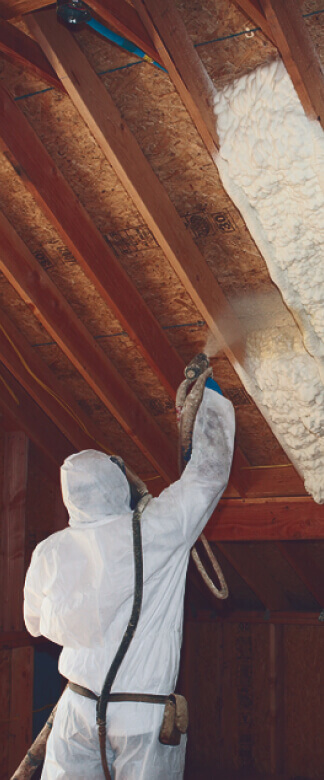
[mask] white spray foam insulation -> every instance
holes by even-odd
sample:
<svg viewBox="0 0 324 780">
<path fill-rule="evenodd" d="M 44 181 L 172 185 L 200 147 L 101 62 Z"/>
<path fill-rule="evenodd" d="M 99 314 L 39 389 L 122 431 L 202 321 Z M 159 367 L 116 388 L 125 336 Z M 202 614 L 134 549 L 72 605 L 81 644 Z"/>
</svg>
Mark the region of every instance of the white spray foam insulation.
<svg viewBox="0 0 324 780">
<path fill-rule="evenodd" d="M 300 329 L 293 325 L 256 332 L 248 337 L 246 363 L 243 370 L 237 369 L 243 382 L 260 407 L 288 455 L 305 479 L 305 486 L 318 502 L 324 502 L 324 190 L 324 134 L 318 122 L 309 120 L 306 116 L 283 63 L 276 60 L 239 79 L 220 92 L 215 92 L 214 106 L 221 149 L 215 160 L 225 188 L 240 211 L 267 264 L 271 277 L 280 290 Z"/>
</svg>

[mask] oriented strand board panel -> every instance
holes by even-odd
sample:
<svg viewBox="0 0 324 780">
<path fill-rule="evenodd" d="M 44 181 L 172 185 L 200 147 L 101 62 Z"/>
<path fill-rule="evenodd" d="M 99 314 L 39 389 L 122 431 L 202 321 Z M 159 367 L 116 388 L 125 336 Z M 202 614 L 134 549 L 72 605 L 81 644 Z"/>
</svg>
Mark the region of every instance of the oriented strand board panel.
<svg viewBox="0 0 324 780">
<path fill-rule="evenodd" d="M 19 103 L 63 172 L 161 323 L 171 341 L 185 359 L 205 347 L 206 331 L 199 314 L 188 297 L 147 229 L 67 99 L 50 90 L 42 94 L 21 99 Z M 226 271 L 223 281 L 230 292 L 232 284 L 228 262 L 233 255 L 232 267 L 243 271 L 237 284 L 247 277 L 248 263 L 239 245 L 236 256 L 233 235 L 236 228 L 230 213 L 223 211 L 223 204 L 214 193 L 217 174 L 169 81 L 165 98 L 172 96 L 172 111 L 180 112 L 192 140 L 193 147 L 188 151 L 188 136 L 182 142 L 181 127 L 175 150 L 169 148 L 175 138 L 173 124 L 166 121 L 168 111 L 153 120 L 154 106 L 161 111 L 161 92 L 150 94 L 151 79 L 163 76 L 151 68 L 136 76 L 136 90 L 129 76 L 135 72 L 135 67 L 104 76 L 111 81 L 108 86 L 135 133 L 135 110 L 145 97 L 148 107 L 136 132 L 146 127 L 145 134 L 139 140 L 156 170 L 161 166 L 161 176 L 166 175 L 165 185 L 206 258 L 219 271 L 218 255 L 224 255 Z M 27 244 L 68 299 L 94 336 L 98 337 L 118 367 L 134 383 L 137 377 L 136 392 L 144 400 L 154 398 L 154 403 L 160 410 L 169 408 L 166 396 L 134 350 L 129 345 L 125 351 L 125 338 L 118 323 L 107 309 L 53 229 L 24 189 L 22 184 L 6 163 L 3 167 L 3 177 L 12 182 L 12 187 L 2 189 L 3 193 L 14 192 L 15 196 L 3 194 L 2 208 Z M 240 446 L 248 438 L 248 444 L 242 448 L 255 465 L 271 462 L 285 462 L 285 457 L 256 408 L 251 404 L 252 409 L 240 408 Z M 12 66 L 5 65 L 3 76 L 15 95 L 21 98 L 19 77 Z M 206 179 L 206 165 L 209 171 L 210 185 L 204 196 L 204 202 L 195 203 Z M 222 363 L 234 377 L 235 386 L 240 388 L 240 382 L 224 358 Z M 262 261 L 252 244 L 252 254 L 263 274 Z M 204 159 L 196 172 L 191 168 L 197 163 L 197 148 Z M 165 419 L 165 430 L 175 436 L 175 426 Z M 91 50 L 91 34 L 85 31 L 82 43 L 86 42 Z M 32 343 L 43 344 L 37 331 Z M 152 136 L 161 149 L 152 149 Z M 199 338 L 191 341 L 192 327 Z M 216 267 L 214 262 L 216 240 L 218 244 Z M 222 376 L 217 367 L 216 371 L 222 384 Z M 104 43 L 105 52 L 112 49 Z M 256 272 L 253 283 L 261 275 Z M 5 283 L 3 300 L 8 287 Z M 33 326 L 26 323 L 30 333 Z M 17 303 L 20 324 L 20 307 Z M 264 438 L 269 446 L 264 447 Z"/>
<path fill-rule="evenodd" d="M 223 189 L 216 170 L 167 74 L 127 53 L 86 28 L 76 34 L 80 46 L 110 93 L 203 255 L 222 287 L 244 328 L 258 328 L 261 322 L 284 319 L 285 309 L 269 277 L 264 261 L 249 235 L 240 215 Z M 0 78 L 32 125 L 60 169 L 164 329 L 167 337 L 185 361 L 205 347 L 209 333 L 199 313 L 177 278 L 149 230 L 67 96 L 49 88 L 40 80 L 0 59 Z M 0 206 L 35 256 L 69 300 L 75 311 L 171 439 L 176 442 L 176 429 L 169 398 L 143 361 L 116 319 L 101 300 L 67 248 L 25 189 L 18 172 L 13 170 L 6 159 L 2 158 L 0 169 Z M 177 6 L 200 56 L 216 86 L 222 87 L 227 82 L 273 57 L 276 50 L 259 31 L 249 32 L 252 24 L 234 5 L 223 0 L 177 1 Z M 0 280 L 0 302 L 44 360 L 70 385 L 78 400 L 111 435 L 113 445 L 144 475 L 152 470 L 93 394 L 87 389 L 63 356 L 58 356 L 42 328 L 13 294 L 8 284 Z M 219 352 L 214 361 L 215 376 L 234 403 L 237 413 L 237 442 L 253 467 L 286 464 L 287 458 L 225 357 Z M 320 1 L 308 0 L 301 5 L 316 46 L 323 48 L 323 16 Z M 14 22 L 26 32 L 24 19 Z"/>
</svg>

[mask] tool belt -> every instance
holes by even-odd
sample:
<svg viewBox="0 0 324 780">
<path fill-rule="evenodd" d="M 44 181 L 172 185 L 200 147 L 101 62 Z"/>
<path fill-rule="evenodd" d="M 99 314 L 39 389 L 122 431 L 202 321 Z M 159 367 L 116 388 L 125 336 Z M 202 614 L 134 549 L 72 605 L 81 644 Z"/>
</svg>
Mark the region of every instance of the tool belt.
<svg viewBox="0 0 324 780">
<path fill-rule="evenodd" d="M 188 706 L 185 697 L 178 694 L 162 695 L 156 694 L 134 693 L 110 693 L 108 697 L 108 702 L 140 702 L 156 704 L 164 704 L 164 710 L 163 719 L 159 735 L 159 740 L 162 744 L 169 745 L 179 745 L 182 734 L 186 733 L 189 721 L 188 714 Z M 98 701 L 100 697 L 90 690 L 75 683 L 69 681 L 68 686 L 71 690 L 80 695 L 93 700 Z"/>
</svg>

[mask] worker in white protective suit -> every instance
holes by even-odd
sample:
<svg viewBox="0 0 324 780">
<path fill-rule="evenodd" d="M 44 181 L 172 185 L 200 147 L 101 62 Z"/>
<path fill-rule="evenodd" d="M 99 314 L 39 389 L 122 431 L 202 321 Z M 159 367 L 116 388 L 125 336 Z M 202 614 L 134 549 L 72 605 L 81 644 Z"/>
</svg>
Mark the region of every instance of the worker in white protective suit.
<svg viewBox="0 0 324 780">
<path fill-rule="evenodd" d="M 42 635 L 63 647 L 59 661 L 59 670 L 63 676 L 99 695 L 107 672 L 119 646 L 132 610 L 134 583 L 133 575 L 132 516 L 129 484 L 121 468 L 102 452 L 88 450 L 68 457 L 61 469 L 62 497 L 69 513 L 69 527 L 50 536 L 36 547 L 26 578 L 24 612 L 27 629 L 34 636 Z M 141 520 L 144 567 L 144 586 L 142 607 L 136 631 L 113 684 L 112 691 L 169 694 L 174 691 L 178 672 L 182 630 L 185 581 L 190 550 L 217 504 L 228 481 L 232 458 L 235 422 L 232 404 L 218 392 L 219 387 L 208 378 L 194 426 L 191 458 L 181 477 L 147 505 Z M 183 777 L 186 738 L 183 734 L 179 746 L 162 745 L 158 739 L 163 713 L 161 704 L 121 702 L 107 704 L 107 758 L 110 771 L 114 780 L 179 780 Z M 102 780 L 103 772 L 100 759 L 96 721 L 96 702 L 67 688 L 60 701 L 48 742 L 42 780 Z"/>
</svg>

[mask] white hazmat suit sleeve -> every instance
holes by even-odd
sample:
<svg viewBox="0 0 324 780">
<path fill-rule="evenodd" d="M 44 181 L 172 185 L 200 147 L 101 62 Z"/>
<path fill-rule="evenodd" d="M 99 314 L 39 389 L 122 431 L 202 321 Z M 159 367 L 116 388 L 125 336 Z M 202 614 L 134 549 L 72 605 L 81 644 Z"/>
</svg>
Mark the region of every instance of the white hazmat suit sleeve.
<svg viewBox="0 0 324 780">
<path fill-rule="evenodd" d="M 231 402 L 210 386 L 206 385 L 203 398 L 198 411 L 193 430 L 192 449 L 191 458 L 179 480 L 168 487 L 158 498 L 160 515 L 164 516 L 163 503 L 166 511 L 170 510 L 170 502 L 176 509 L 176 515 L 189 548 L 192 547 L 199 536 L 216 506 L 228 482 L 232 461 L 234 444 L 235 424 L 234 410 Z"/>
<path fill-rule="evenodd" d="M 24 589 L 24 619 L 26 627 L 30 634 L 35 637 L 42 635 L 41 624 L 41 611 L 45 596 L 44 590 L 45 582 L 48 586 L 49 581 L 53 576 L 54 572 L 51 553 L 51 545 L 52 536 L 37 545 L 32 555 L 31 563 L 27 572 Z"/>
</svg>

